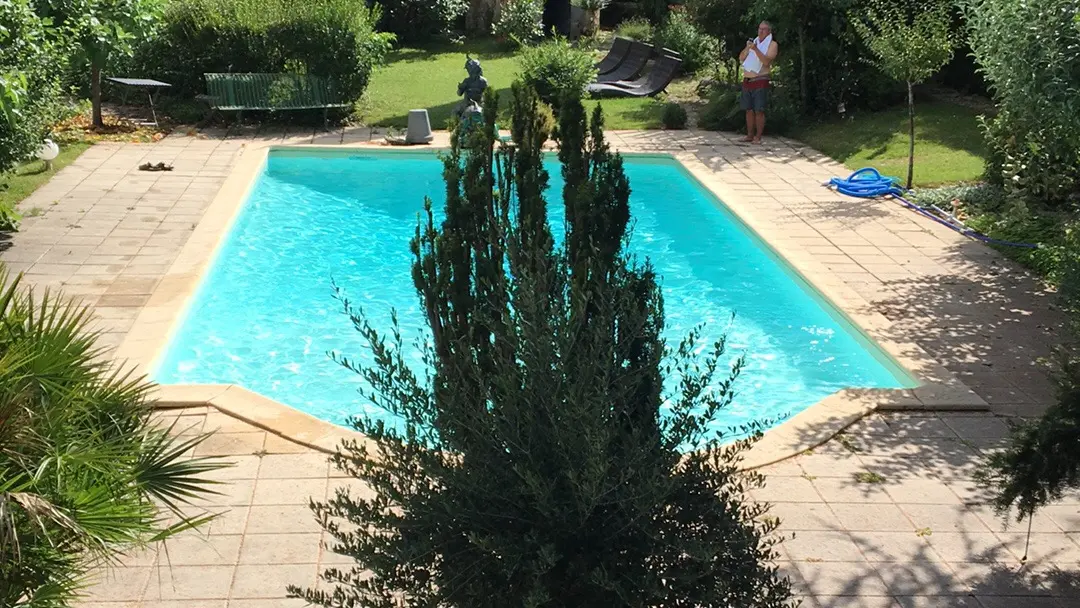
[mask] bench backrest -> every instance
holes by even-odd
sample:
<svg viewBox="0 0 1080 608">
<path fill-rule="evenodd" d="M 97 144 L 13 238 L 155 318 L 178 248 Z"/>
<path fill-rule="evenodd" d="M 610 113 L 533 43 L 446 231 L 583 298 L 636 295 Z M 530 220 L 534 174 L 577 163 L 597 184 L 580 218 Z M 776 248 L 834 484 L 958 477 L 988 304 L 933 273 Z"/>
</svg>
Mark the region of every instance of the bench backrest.
<svg viewBox="0 0 1080 608">
<path fill-rule="evenodd" d="M 324 79 L 314 75 L 253 73 L 205 73 L 208 96 L 213 100 L 214 107 L 220 110 L 296 110 L 348 106 Z"/>
</svg>

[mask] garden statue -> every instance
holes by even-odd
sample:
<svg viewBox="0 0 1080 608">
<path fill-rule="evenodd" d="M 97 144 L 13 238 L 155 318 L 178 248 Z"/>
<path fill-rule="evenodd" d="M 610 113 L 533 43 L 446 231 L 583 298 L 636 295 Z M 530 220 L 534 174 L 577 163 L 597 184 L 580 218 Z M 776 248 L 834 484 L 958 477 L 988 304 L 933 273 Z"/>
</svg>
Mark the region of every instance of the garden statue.
<svg viewBox="0 0 1080 608">
<path fill-rule="evenodd" d="M 478 107 L 482 100 L 483 94 L 488 85 L 487 81 L 483 76 L 483 71 L 479 61 L 467 56 L 465 68 L 470 75 L 458 85 L 458 94 L 464 97 L 457 107 L 455 114 L 458 118 L 462 118 L 474 105 Z"/>
</svg>

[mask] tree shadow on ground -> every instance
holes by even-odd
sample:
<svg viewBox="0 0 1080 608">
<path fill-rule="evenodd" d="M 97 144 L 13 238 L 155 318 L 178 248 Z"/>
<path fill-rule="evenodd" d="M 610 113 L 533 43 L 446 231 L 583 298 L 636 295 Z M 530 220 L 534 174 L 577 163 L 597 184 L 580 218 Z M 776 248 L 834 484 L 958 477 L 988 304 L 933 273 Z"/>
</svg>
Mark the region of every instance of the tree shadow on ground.
<svg viewBox="0 0 1080 608">
<path fill-rule="evenodd" d="M 808 606 L 837 607 L 1012 607 L 1061 608 L 1080 604 L 1080 549 L 1066 533 L 1076 527 L 1080 513 L 1080 496 L 1068 495 L 1051 511 L 1036 513 L 1030 547 L 1026 548 L 1026 525 L 1002 519 L 989 506 L 992 495 L 972 477 L 987 455 L 1002 446 L 1010 428 L 1008 420 L 985 413 L 918 413 L 872 414 L 827 443 L 797 457 L 762 469 L 773 491 L 764 498 L 774 503 L 773 514 L 781 519 L 781 531 L 789 537 L 781 546 L 787 560 L 779 565 Z"/>
<path fill-rule="evenodd" d="M 895 333 L 914 337 L 914 342 L 991 403 L 1036 403 L 1052 399 L 1044 374 L 1046 367 L 1041 362 L 1050 357 L 1065 323 L 1065 316 L 1055 305 L 1056 295 L 1043 287 L 1030 275 L 979 243 L 967 242 L 951 248 L 945 256 L 933 260 L 953 272 L 884 280 L 884 287 L 870 297 L 872 308 L 893 322 Z M 912 266 L 924 263 L 917 249 L 912 248 L 909 259 L 899 252 L 894 258 L 900 260 L 899 268 L 906 268 L 902 260 L 910 259 Z"/>
<path fill-rule="evenodd" d="M 808 126 L 795 132 L 795 138 L 815 146 L 825 153 L 841 162 L 860 154 L 875 158 L 885 153 L 889 145 L 898 135 L 906 134 L 908 127 L 906 106 L 874 113 L 860 114 L 848 119 L 839 119 Z M 920 142 L 932 142 L 950 149 L 963 151 L 984 158 L 987 152 L 984 139 L 976 118 L 980 113 L 969 108 L 950 103 L 925 99 L 916 101 L 916 146 Z"/>
</svg>

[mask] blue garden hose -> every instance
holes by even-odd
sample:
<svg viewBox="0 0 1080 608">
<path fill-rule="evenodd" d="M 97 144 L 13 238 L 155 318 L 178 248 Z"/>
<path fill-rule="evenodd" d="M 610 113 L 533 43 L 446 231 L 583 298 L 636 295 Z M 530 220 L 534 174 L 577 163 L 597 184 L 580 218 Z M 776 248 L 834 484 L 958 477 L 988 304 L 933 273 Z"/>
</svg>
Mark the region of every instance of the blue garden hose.
<svg viewBox="0 0 1080 608">
<path fill-rule="evenodd" d="M 904 198 L 905 191 L 899 186 L 900 179 L 882 175 L 876 169 L 868 167 L 854 172 L 847 178 L 832 178 L 828 185 L 833 187 L 839 192 L 846 195 L 863 198 L 875 198 L 881 196 L 891 196 L 899 201 L 906 207 L 922 215 L 963 235 L 991 245 L 1034 249 L 1039 248 L 1038 244 L 1005 241 L 986 236 L 968 227 L 959 219 L 935 205 L 920 206 Z"/>
<path fill-rule="evenodd" d="M 829 183 L 839 192 L 846 195 L 864 198 L 871 198 L 888 195 L 901 196 L 904 192 L 899 186 L 899 178 L 881 175 L 876 169 L 867 167 L 852 173 L 847 179 L 839 178 L 832 178 Z"/>
</svg>

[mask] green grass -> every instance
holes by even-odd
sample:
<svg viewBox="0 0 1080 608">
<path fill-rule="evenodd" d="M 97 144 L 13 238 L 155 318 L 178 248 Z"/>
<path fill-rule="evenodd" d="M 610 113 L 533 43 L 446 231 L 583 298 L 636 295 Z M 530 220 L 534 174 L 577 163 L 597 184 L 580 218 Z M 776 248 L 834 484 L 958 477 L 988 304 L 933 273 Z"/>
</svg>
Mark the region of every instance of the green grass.
<svg viewBox="0 0 1080 608">
<path fill-rule="evenodd" d="M 392 51 L 383 66 L 374 73 L 364 98 L 358 105 L 358 114 L 365 124 L 373 126 L 405 128 L 409 109 L 427 108 L 433 129 L 443 129 L 460 99 L 456 94 L 458 85 L 467 75 L 464 68 L 467 52 L 482 63 L 485 79 L 500 95 L 502 107 L 508 103 L 510 86 L 519 71 L 516 54 L 498 46 L 492 41 L 470 41 L 461 45 L 444 45 L 425 48 L 403 48 Z M 604 109 L 607 129 L 652 129 L 661 127 L 662 101 L 653 99 L 615 99 L 587 102 L 588 108 L 600 102 Z"/>
<path fill-rule="evenodd" d="M 60 154 L 53 162 L 52 170 L 46 170 L 44 161 L 33 161 L 17 166 L 14 171 L 6 175 L 0 175 L 0 206 L 15 205 L 26 198 L 46 182 L 58 171 L 71 163 L 83 152 L 90 147 L 90 143 L 77 143 L 61 144 Z M 20 213 L 27 215 L 33 215 L 30 209 L 20 209 Z"/>
<path fill-rule="evenodd" d="M 978 111 L 963 106 L 942 102 L 928 102 L 916 105 L 916 138 L 914 184 L 926 186 L 979 180 L 984 170 L 986 151 L 983 136 L 977 124 Z M 810 125 L 796 130 L 793 136 L 854 170 L 868 166 L 874 167 L 885 174 L 905 178 L 907 173 L 908 137 L 908 120 L 906 106 L 881 112 L 861 114 L 847 120 Z"/>
</svg>

